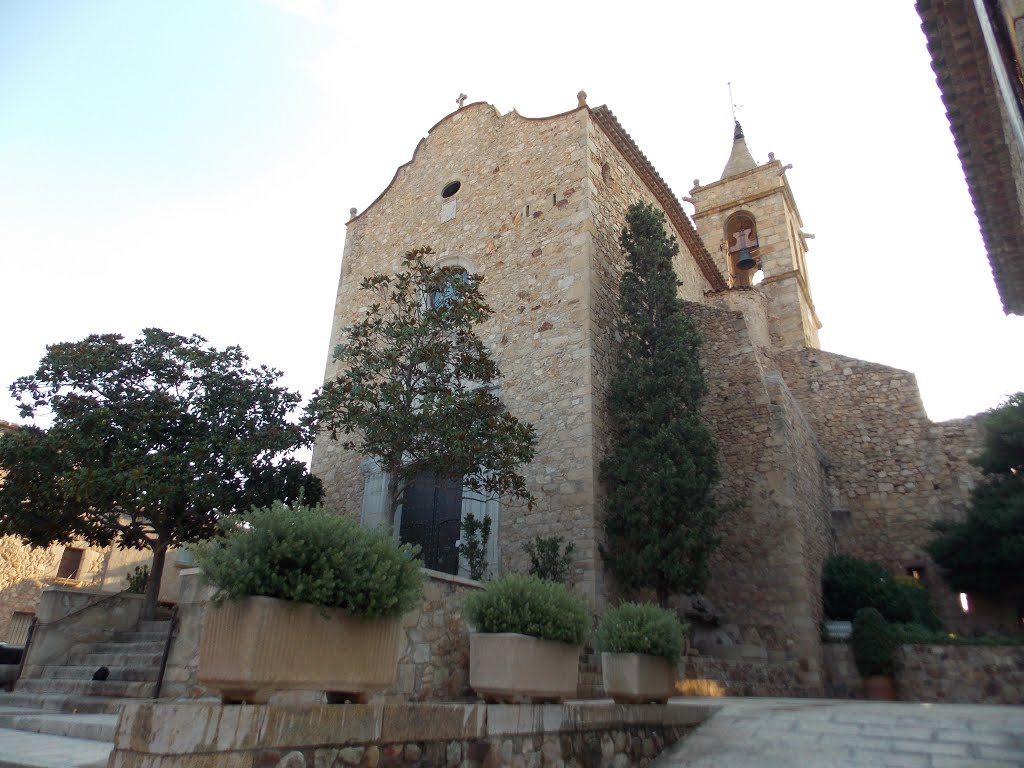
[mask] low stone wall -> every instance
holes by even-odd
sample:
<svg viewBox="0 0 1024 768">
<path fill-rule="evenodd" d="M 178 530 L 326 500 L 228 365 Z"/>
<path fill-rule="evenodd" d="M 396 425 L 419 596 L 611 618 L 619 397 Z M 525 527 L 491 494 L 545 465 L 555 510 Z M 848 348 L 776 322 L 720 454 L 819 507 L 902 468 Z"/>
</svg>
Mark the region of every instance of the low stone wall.
<svg viewBox="0 0 1024 768">
<path fill-rule="evenodd" d="M 427 570 L 422 599 L 416 608 L 403 617 L 404 638 L 402 643 L 395 686 L 378 695 L 385 702 L 437 700 L 452 700 L 472 695 L 468 685 L 469 637 L 462 615 L 462 605 L 467 595 L 482 588 L 478 582 Z M 166 668 L 160 697 L 174 699 L 207 697 L 214 694 L 197 682 L 199 646 L 206 607 L 213 594 L 213 588 L 203 583 L 200 569 L 187 569 L 181 575 L 181 600 L 178 605 L 177 625 Z M 303 698 L 287 693 L 287 700 L 322 700 L 322 692 Z"/>
<path fill-rule="evenodd" d="M 687 656 L 682 663 L 683 679 L 676 684 L 680 695 L 706 696 L 814 697 L 822 695 L 818 685 L 808 688 L 800 683 L 798 673 L 800 661 L 775 661 L 760 659 L 730 659 L 707 656 Z"/>
<path fill-rule="evenodd" d="M 204 702 L 140 702 L 125 704 L 119 720 L 109 763 L 110 768 L 334 768 L 345 766 L 379 767 L 520 768 L 544 765 L 582 765 L 606 768 L 649 765 L 655 756 L 712 715 L 716 708 L 695 704 L 621 706 L 612 704 L 520 705 L 440 704 L 363 705 L 227 706 Z"/>
<path fill-rule="evenodd" d="M 905 645 L 900 648 L 898 657 L 897 692 L 899 700 L 927 702 L 1003 704 L 1024 704 L 1024 646 L 928 645 Z M 860 697 L 861 679 L 857 672 L 850 646 L 844 643 L 825 643 L 825 657 L 828 680 L 827 695 L 836 698 L 856 698 Z"/>
</svg>

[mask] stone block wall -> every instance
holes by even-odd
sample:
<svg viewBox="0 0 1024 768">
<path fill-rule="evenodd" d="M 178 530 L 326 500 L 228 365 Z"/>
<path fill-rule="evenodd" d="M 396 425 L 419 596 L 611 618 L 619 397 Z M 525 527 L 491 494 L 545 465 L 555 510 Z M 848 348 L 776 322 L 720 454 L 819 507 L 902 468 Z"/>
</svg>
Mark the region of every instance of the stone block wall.
<svg viewBox="0 0 1024 768">
<path fill-rule="evenodd" d="M 708 595 L 736 629 L 738 644 L 763 647 L 770 661 L 789 664 L 793 690 L 820 691 L 823 684 L 819 623 L 821 618 L 820 569 L 832 546 L 826 458 L 800 408 L 778 373 L 762 367 L 759 346 L 751 341 L 742 312 L 689 303 L 686 308 L 706 340 L 701 353 L 709 385 L 704 414 L 719 446 L 722 477 L 719 486 L 720 501 L 731 507 L 720 524 L 722 543 L 712 559 L 712 577 Z"/>
<path fill-rule="evenodd" d="M 491 705 L 465 704 L 230 706 L 198 702 L 178 703 L 139 702 L 126 704 L 118 724 L 109 764 L 111 768 L 335 768 L 361 766 L 368 768 L 472 768 L 479 765 L 500 768 L 579 765 L 624 768 L 649 766 L 657 755 L 706 720 L 715 709 L 701 704 L 617 706 L 610 703 L 559 705 Z"/>
<path fill-rule="evenodd" d="M 942 645 L 904 645 L 899 648 L 897 656 L 897 695 L 900 700 L 941 703 L 970 703 L 1024 705 L 1024 646 Z M 861 680 L 855 665 L 850 645 L 845 643 L 829 643 L 824 646 L 828 675 L 827 695 L 837 698 L 860 698 Z"/>
<path fill-rule="evenodd" d="M 977 453 L 981 438 L 976 419 L 936 424 L 928 420 L 913 373 L 814 349 L 771 353 L 827 455 L 835 494 L 831 511 L 840 551 L 879 562 L 897 575 L 914 566 L 925 566 L 925 579 L 942 617 L 951 628 L 963 627 L 964 621 L 955 597 L 947 589 L 923 548 L 933 535 L 929 527 L 934 521 L 964 516 L 969 500 L 969 491 L 981 473 L 968 462 Z"/>
<path fill-rule="evenodd" d="M 504 570 L 525 571 L 528 562 L 522 546 L 538 535 L 562 535 L 575 544 L 577 588 L 595 600 L 598 563 L 593 527 L 594 490 L 589 335 L 590 236 L 586 230 L 590 212 L 584 188 L 587 174 L 587 109 L 533 121 L 512 113 L 502 116 L 487 104 L 470 104 L 435 125 L 380 199 L 349 224 L 330 347 L 334 347 L 367 303 L 357 287 L 369 273 L 395 271 L 405 251 L 425 243 L 439 252 L 439 263 L 456 263 L 484 277 L 484 295 L 496 314 L 478 332 L 503 370 L 500 395 L 514 416 L 534 424 L 538 432 L 538 454 L 525 473 L 537 501 L 533 509 L 503 503 L 497 532 Z M 342 450 L 339 444 L 322 438 L 314 449 L 313 470 L 324 482 L 327 508 L 357 517 L 364 488 L 357 457 Z M 440 190 L 452 180 L 461 181 L 460 192 L 444 201 Z M 442 216 L 442 208 L 455 202 L 454 217 Z"/>
</svg>

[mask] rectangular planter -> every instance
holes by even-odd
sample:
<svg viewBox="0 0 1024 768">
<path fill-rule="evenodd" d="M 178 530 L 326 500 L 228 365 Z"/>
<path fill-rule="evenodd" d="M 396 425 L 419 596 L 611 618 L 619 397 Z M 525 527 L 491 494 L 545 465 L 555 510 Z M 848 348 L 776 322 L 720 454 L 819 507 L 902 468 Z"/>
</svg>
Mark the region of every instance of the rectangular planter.
<svg viewBox="0 0 1024 768">
<path fill-rule="evenodd" d="M 400 619 L 364 619 L 352 617 L 343 611 L 264 597 L 251 597 L 242 600 L 226 601 L 220 606 L 208 605 L 201 638 L 198 676 L 199 683 L 219 692 L 225 701 L 267 702 L 272 692 L 287 690 L 323 690 L 328 692 L 328 700 L 364 701 L 371 692 L 388 687 L 395 682 L 401 632 Z"/>
<path fill-rule="evenodd" d="M 579 663 L 579 647 L 514 633 L 471 633 L 470 638 L 470 687 L 488 701 L 511 703 L 530 701 L 559 701 L 576 697 Z"/>
<path fill-rule="evenodd" d="M 601 653 L 604 692 L 618 703 L 637 703 L 658 702 L 662 703 L 675 694 L 676 671 L 673 665 L 664 658 L 644 654 L 630 653 Z"/>
</svg>

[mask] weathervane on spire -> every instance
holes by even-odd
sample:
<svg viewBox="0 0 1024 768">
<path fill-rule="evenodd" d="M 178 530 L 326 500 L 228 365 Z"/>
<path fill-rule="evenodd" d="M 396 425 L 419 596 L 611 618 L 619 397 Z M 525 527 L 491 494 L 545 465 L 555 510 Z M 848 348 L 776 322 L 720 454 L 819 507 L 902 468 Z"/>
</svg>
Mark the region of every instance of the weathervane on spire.
<svg viewBox="0 0 1024 768">
<path fill-rule="evenodd" d="M 735 103 L 732 92 L 731 85 L 731 81 L 727 81 L 727 86 L 729 91 L 729 95 L 732 115 L 734 122 L 738 122 L 737 115 L 737 110 L 741 108 L 744 105 L 739 105 Z"/>
</svg>

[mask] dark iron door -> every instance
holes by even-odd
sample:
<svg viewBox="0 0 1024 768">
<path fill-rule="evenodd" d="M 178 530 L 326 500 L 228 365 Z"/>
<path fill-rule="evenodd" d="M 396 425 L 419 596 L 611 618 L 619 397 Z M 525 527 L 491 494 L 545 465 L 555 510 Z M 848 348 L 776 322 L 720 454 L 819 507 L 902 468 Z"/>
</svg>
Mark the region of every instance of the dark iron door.
<svg viewBox="0 0 1024 768">
<path fill-rule="evenodd" d="M 425 567 L 451 574 L 457 574 L 459 567 L 457 544 L 460 537 L 462 490 L 460 482 L 438 478 L 434 473 L 422 473 L 406 490 L 403 500 L 399 539 L 404 543 L 418 544 L 421 548 L 421 558 Z"/>
</svg>

